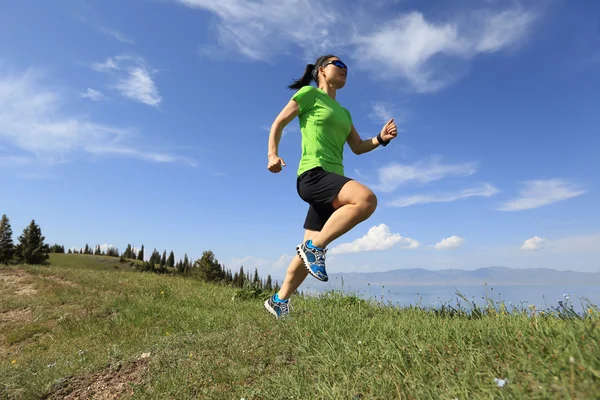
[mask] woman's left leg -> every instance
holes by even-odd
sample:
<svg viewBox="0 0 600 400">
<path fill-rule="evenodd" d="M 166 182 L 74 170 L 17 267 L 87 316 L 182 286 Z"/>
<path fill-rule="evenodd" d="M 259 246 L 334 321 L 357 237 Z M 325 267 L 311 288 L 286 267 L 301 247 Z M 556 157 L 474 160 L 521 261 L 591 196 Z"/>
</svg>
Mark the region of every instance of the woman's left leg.
<svg viewBox="0 0 600 400">
<path fill-rule="evenodd" d="M 301 258 L 297 254 L 291 262 L 288 268 L 285 279 L 278 293 L 278 297 L 283 300 L 288 299 L 296 290 L 300 286 L 307 276 L 308 272 Z M 307 229 L 306 228 L 303 243 L 304 241 L 315 238 L 319 232 Z"/>
</svg>

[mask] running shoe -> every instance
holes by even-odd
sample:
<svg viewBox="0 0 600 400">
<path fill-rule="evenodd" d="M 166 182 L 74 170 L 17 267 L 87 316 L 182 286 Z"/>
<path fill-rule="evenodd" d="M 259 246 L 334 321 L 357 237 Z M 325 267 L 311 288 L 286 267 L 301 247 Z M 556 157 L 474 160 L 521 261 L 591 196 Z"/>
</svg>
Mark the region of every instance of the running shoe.
<svg viewBox="0 0 600 400">
<path fill-rule="evenodd" d="M 306 268 L 311 275 L 322 282 L 328 281 L 328 277 L 325 266 L 325 256 L 327 249 L 318 248 L 312 244 L 312 240 L 308 240 L 296 247 L 296 251 L 303 261 Z"/>
</svg>

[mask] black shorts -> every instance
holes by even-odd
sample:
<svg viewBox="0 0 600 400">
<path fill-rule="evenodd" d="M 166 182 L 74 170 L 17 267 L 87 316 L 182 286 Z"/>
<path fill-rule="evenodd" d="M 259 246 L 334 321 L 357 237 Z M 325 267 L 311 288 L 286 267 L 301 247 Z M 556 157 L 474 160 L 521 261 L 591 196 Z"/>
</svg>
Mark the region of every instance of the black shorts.
<svg viewBox="0 0 600 400">
<path fill-rule="evenodd" d="M 352 179 L 338 174 L 325 171 L 322 167 L 317 167 L 302 173 L 297 179 L 297 191 L 300 197 L 310 205 L 306 217 L 304 225 L 304 229 L 316 231 L 321 231 L 326 222 L 335 210 L 332 204 L 333 201 L 343 186 Z"/>
</svg>

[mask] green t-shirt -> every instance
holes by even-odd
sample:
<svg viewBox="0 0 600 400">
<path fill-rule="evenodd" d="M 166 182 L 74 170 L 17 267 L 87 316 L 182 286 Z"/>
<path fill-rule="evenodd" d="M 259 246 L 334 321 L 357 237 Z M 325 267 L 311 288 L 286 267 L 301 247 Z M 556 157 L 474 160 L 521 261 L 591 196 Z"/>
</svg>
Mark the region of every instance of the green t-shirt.
<svg viewBox="0 0 600 400">
<path fill-rule="evenodd" d="M 326 171 L 344 175 L 343 158 L 343 151 L 346 140 L 351 130 L 352 120 L 350 112 L 329 96 L 324 90 L 308 85 L 298 90 L 291 98 L 299 104 L 299 121 L 302 137 L 302 154 L 297 172 L 297 176 L 305 171 L 318 166 L 322 167 Z"/>
</svg>

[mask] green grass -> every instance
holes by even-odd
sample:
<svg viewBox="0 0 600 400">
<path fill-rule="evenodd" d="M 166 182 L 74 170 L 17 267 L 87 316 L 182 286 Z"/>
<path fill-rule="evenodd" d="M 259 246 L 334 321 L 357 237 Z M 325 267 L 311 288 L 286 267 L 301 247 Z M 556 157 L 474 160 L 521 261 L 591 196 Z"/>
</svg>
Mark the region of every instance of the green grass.
<svg viewBox="0 0 600 400">
<path fill-rule="evenodd" d="M 96 395 L 102 394 L 102 382 L 122 398 L 153 399 L 453 399 L 499 399 L 503 398 L 576 399 L 600 398 L 600 316 L 595 308 L 584 318 L 560 318 L 516 312 L 436 312 L 416 308 L 398 309 L 379 305 L 333 291 L 320 298 L 293 298 L 293 319 L 278 321 L 264 311 L 261 299 L 233 299 L 237 290 L 175 276 L 136 272 L 110 258 L 79 255 L 51 255 L 51 266 L 17 266 L 0 269 L 0 306 L 0 399 L 60 398 L 88 387 L 96 387 Z M 494 378 L 507 379 L 505 387 L 499 387 Z M 148 358 L 140 359 L 143 353 L 150 353 Z"/>
</svg>

